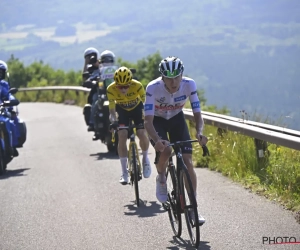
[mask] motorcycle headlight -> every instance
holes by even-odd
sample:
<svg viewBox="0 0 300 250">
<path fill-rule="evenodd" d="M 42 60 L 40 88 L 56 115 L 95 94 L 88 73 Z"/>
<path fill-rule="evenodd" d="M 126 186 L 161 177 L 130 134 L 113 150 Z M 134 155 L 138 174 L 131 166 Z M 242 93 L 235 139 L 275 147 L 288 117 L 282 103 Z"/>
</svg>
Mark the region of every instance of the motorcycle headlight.
<svg viewBox="0 0 300 250">
<path fill-rule="evenodd" d="M 108 100 L 103 102 L 105 103 L 102 105 L 107 106 L 109 105 L 109 101 Z"/>
</svg>

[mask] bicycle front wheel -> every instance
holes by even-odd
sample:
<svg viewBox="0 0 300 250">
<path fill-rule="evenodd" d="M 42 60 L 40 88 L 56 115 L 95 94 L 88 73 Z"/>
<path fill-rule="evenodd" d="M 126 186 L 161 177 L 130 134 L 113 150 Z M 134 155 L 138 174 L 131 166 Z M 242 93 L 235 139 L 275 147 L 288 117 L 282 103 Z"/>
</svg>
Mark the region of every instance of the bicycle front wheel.
<svg viewBox="0 0 300 250">
<path fill-rule="evenodd" d="M 198 215 L 197 204 L 191 180 L 187 168 L 183 167 L 180 173 L 179 185 L 180 189 L 180 196 L 181 206 L 184 212 L 188 231 L 189 235 L 192 245 L 198 248 L 200 241 L 200 228 Z"/>
<path fill-rule="evenodd" d="M 131 147 L 132 161 L 132 174 L 131 178 L 133 178 L 135 193 L 136 200 L 136 204 L 139 208 L 140 203 L 139 196 L 139 189 L 138 185 L 139 177 L 139 170 L 137 162 L 136 149 L 134 144 L 132 144 Z"/>
<path fill-rule="evenodd" d="M 167 175 L 166 173 L 167 178 L 168 196 L 168 200 L 166 204 L 164 206 L 168 213 L 170 223 L 175 236 L 180 238 L 182 231 L 182 223 L 179 198 L 178 182 L 175 170 L 175 167 L 176 166 L 172 165 L 167 168 Z"/>
</svg>

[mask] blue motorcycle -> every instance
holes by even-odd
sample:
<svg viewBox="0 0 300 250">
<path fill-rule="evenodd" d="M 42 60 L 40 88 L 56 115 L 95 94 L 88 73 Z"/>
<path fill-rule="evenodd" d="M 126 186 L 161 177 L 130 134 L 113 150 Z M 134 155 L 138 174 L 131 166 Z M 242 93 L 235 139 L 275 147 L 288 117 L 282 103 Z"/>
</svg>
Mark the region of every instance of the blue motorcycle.
<svg viewBox="0 0 300 250">
<path fill-rule="evenodd" d="M 16 106 L 20 104 L 19 100 L 15 99 L 16 100 L 4 101 L 4 102 L 0 104 L 0 175 L 2 175 L 5 171 L 7 167 L 7 165 L 14 157 L 18 155 L 18 154 L 14 147 L 12 146 L 14 145 L 13 138 L 13 129 L 12 129 L 14 125 L 12 120 L 11 119 L 11 114 L 8 109 L 10 107 Z M 12 94 L 17 92 L 17 89 L 12 88 L 10 91 Z"/>
</svg>

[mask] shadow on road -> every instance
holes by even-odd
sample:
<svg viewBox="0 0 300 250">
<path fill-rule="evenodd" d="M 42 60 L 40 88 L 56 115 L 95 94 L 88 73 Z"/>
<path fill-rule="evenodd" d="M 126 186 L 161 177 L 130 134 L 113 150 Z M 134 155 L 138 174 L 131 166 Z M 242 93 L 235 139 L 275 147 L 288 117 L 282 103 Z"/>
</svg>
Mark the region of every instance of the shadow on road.
<svg viewBox="0 0 300 250">
<path fill-rule="evenodd" d="M 156 216 L 160 213 L 161 213 L 165 212 L 161 206 L 160 204 L 159 204 L 155 201 L 148 202 L 146 201 L 140 201 L 140 205 L 138 208 L 135 204 L 135 201 L 132 201 L 133 204 L 126 205 L 123 207 L 127 207 L 129 211 L 130 212 L 124 212 L 125 215 L 133 216 L 134 215 L 138 215 L 138 217 L 149 217 Z M 151 205 L 148 205 L 149 204 Z"/>
<path fill-rule="evenodd" d="M 118 155 L 114 152 L 98 152 L 100 153 L 90 154 L 90 156 L 96 157 L 96 160 L 111 159 L 119 159 Z"/>
<path fill-rule="evenodd" d="M 31 168 L 23 168 L 23 169 L 7 170 L 6 169 L 5 175 L 4 173 L 1 177 L 0 175 L 0 179 L 7 179 L 13 177 L 26 176 L 26 173 L 24 176 L 23 172 Z"/>
<path fill-rule="evenodd" d="M 182 249 L 193 249 L 195 250 L 195 246 L 194 248 L 189 240 L 185 240 L 181 238 L 176 238 L 178 237 L 173 236 L 173 240 L 169 242 L 173 244 L 176 246 L 171 247 L 167 247 L 167 249 L 175 250 Z M 208 245 L 206 244 L 210 243 L 205 241 L 200 241 L 200 244 L 198 248 L 197 249 L 205 250 L 209 250 L 212 248 Z M 200 237 L 201 239 L 201 234 Z"/>
</svg>

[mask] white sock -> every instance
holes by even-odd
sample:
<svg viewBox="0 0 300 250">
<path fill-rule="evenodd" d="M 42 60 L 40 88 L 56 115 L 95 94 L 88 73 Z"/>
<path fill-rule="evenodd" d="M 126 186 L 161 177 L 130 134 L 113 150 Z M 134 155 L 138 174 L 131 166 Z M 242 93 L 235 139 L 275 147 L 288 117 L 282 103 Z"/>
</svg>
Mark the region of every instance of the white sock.
<svg viewBox="0 0 300 250">
<path fill-rule="evenodd" d="M 148 150 L 144 151 L 142 151 L 143 158 L 143 162 L 147 162 L 148 160 Z"/>
<path fill-rule="evenodd" d="M 120 159 L 122 170 L 123 175 L 125 173 L 127 173 L 127 157 L 123 157 L 125 158 L 120 158 Z"/>
</svg>

